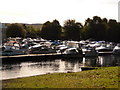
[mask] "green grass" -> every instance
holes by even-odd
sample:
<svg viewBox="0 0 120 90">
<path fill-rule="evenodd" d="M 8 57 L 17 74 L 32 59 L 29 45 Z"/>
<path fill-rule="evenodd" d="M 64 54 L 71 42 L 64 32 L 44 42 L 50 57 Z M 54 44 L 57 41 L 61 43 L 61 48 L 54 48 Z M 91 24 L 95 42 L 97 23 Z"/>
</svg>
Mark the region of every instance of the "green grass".
<svg viewBox="0 0 120 90">
<path fill-rule="evenodd" d="M 44 75 L 36 76 L 29 77 L 16 79 L 6 80 L 3 81 L 3 88 L 118 88 L 118 84 L 120 81 L 120 79 L 118 78 L 120 75 L 118 72 L 118 68 L 120 67 L 105 67 L 101 68 L 93 70 L 85 71 L 74 73 L 57 73 Z"/>
</svg>

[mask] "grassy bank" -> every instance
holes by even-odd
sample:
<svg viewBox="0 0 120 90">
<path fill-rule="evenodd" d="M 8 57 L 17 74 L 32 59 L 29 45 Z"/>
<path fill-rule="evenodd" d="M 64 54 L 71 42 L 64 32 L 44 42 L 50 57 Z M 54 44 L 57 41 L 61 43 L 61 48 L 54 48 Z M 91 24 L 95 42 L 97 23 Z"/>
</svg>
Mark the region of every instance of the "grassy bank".
<svg viewBox="0 0 120 90">
<path fill-rule="evenodd" d="M 59 73 L 43 75 L 30 77 L 17 79 L 5 80 L 3 82 L 3 88 L 118 88 L 118 82 L 120 82 L 120 80 L 118 78 L 120 75 L 118 72 L 118 67 L 104 67 L 102 68 L 93 70 L 85 71 L 74 73 Z"/>
</svg>

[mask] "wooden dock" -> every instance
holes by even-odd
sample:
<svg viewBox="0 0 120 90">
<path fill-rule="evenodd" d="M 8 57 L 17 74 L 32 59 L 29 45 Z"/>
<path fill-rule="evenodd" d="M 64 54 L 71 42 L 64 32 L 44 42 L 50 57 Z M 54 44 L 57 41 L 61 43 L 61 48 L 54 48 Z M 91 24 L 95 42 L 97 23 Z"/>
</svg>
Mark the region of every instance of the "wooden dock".
<svg viewBox="0 0 120 90">
<path fill-rule="evenodd" d="M 22 55 L 8 56 L 0 56 L 0 60 L 2 60 L 2 62 L 6 62 L 7 60 L 7 62 L 16 61 L 14 62 L 19 61 L 30 61 L 28 60 L 33 61 L 34 59 L 34 61 L 38 60 L 42 60 L 53 59 L 59 59 L 63 58 L 62 55 L 62 54 L 55 53 L 51 53 L 49 54 L 32 54 Z M 113 53 L 111 52 L 101 52 L 100 51 L 99 56 L 104 55 L 110 55 Z M 85 55 L 82 56 L 85 57 Z"/>
<path fill-rule="evenodd" d="M 18 57 L 16 58 L 23 57 L 29 57 L 42 56 L 53 56 L 60 55 L 62 54 L 52 53 L 50 54 L 31 54 L 21 55 L 9 56 L 0 56 L 0 58 L 4 59 L 5 58 L 15 58 Z"/>
<path fill-rule="evenodd" d="M 54 59 L 61 58 L 61 54 L 53 53 L 49 54 L 32 54 L 22 55 L 8 56 L 0 56 L 0 61 L 1 59 L 3 63 L 12 63 L 10 62 L 14 63 L 12 62 L 26 61 L 37 61 L 50 59 Z"/>
<path fill-rule="evenodd" d="M 61 56 L 61 54 L 55 53 L 52 53 L 48 54 L 31 54 L 21 55 L 9 56 L 0 56 L 0 59 L 11 58 L 16 58 L 29 57 L 35 57 L 39 56 L 39 57 L 52 56 L 52 57 L 57 56 Z M 108 54 L 108 55 L 113 53 L 111 52 L 99 52 L 99 55 L 104 55 Z"/>
</svg>

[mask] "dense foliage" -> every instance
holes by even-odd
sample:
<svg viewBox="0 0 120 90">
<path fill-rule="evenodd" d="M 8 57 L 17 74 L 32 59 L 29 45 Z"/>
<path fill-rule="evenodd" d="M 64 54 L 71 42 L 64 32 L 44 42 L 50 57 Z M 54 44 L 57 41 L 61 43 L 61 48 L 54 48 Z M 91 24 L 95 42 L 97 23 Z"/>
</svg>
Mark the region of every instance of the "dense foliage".
<svg viewBox="0 0 120 90">
<path fill-rule="evenodd" d="M 7 37 L 39 37 L 37 36 L 44 38 L 44 39 L 55 40 L 61 39 L 68 40 L 79 40 L 84 39 L 84 40 L 88 39 L 101 40 L 117 42 L 120 42 L 120 23 L 119 23 L 115 20 L 111 19 L 109 20 L 105 18 L 102 18 L 98 16 L 94 16 L 92 19 L 88 18 L 88 20 L 87 18 L 84 25 L 83 25 L 79 22 L 74 21 L 76 20 L 66 20 L 63 26 L 63 28 L 60 24 L 58 20 L 53 20 L 52 22 L 48 21 L 44 23 L 40 29 L 36 30 L 35 27 L 31 26 L 28 26 L 20 24 L 10 24 L 7 29 Z"/>
<path fill-rule="evenodd" d="M 53 40 L 57 40 L 60 39 L 61 29 L 61 24 L 60 26 L 59 21 L 55 20 L 52 22 L 50 22 L 48 21 L 44 23 L 42 29 L 41 30 L 41 34 L 40 34 L 42 38 L 47 39 Z"/>
<path fill-rule="evenodd" d="M 37 37 L 37 35 L 38 31 L 32 26 L 25 26 L 24 24 L 24 27 L 26 31 L 26 37 L 31 37 L 32 38 Z"/>
<path fill-rule="evenodd" d="M 73 40 L 80 40 L 80 31 L 82 28 L 82 24 L 77 22 L 74 21 L 76 20 L 67 20 L 66 22 L 65 20 L 64 27 L 63 26 L 64 30 L 65 37 L 68 41 L 70 39 Z"/>
<path fill-rule="evenodd" d="M 26 35 L 26 31 L 23 26 L 23 25 L 15 23 L 16 24 L 12 24 L 8 25 L 7 32 L 6 33 L 7 37 L 25 37 Z"/>
<path fill-rule="evenodd" d="M 82 30 L 82 38 L 85 39 L 91 38 L 97 40 L 104 40 L 109 41 L 120 42 L 120 39 L 119 41 L 120 37 L 120 23 L 116 23 L 118 22 L 115 20 L 110 19 L 109 21 L 105 18 L 101 19 L 100 17 L 96 16 L 94 16 L 93 19 L 88 18 L 85 22 L 85 24 Z"/>
</svg>

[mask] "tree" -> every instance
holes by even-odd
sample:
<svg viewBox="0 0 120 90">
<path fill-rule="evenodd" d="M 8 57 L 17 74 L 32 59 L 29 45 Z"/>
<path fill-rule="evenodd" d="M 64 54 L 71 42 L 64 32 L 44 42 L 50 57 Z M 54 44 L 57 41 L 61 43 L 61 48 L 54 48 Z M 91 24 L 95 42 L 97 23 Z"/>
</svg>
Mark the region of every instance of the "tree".
<svg viewBox="0 0 120 90">
<path fill-rule="evenodd" d="M 44 23 L 41 31 L 41 37 L 45 39 L 56 40 L 60 39 L 61 31 L 61 24 L 60 26 L 59 21 L 55 20 L 53 20 L 53 22 L 48 21 Z"/>
<path fill-rule="evenodd" d="M 66 39 L 71 40 L 71 39 L 74 40 L 80 40 L 80 31 L 83 27 L 81 23 L 75 22 L 75 20 L 69 20 L 65 21 L 64 25 L 63 29 L 64 27 L 64 31 Z"/>
<path fill-rule="evenodd" d="M 89 18 L 87 20 L 86 18 L 85 24 L 81 31 L 82 33 L 81 32 L 82 36 L 82 39 L 85 39 L 94 38 L 94 32 L 92 28 L 93 26 L 93 20 Z"/>
<path fill-rule="evenodd" d="M 8 25 L 7 32 L 6 33 L 7 37 L 25 37 L 26 33 L 26 31 L 23 26 L 24 25 L 20 24 L 15 23 L 13 24 Z"/>
<path fill-rule="evenodd" d="M 62 29 L 60 24 L 59 21 L 55 20 L 53 20 L 52 25 L 52 33 L 53 31 L 52 35 L 53 33 L 52 39 L 55 40 L 53 39 L 57 40 L 61 38 L 61 29 Z"/>
<path fill-rule="evenodd" d="M 116 20 L 110 19 L 108 23 L 109 27 L 108 32 L 107 30 L 108 36 L 108 40 L 111 41 L 117 42 L 120 41 L 119 38 L 120 40 L 120 26 L 119 22 L 118 24 Z"/>
<path fill-rule="evenodd" d="M 85 22 L 84 28 L 82 30 L 82 34 L 83 32 L 82 36 L 83 34 L 84 39 L 88 39 L 91 38 L 97 40 L 105 40 L 106 38 L 105 39 L 106 35 L 106 32 L 108 28 L 107 23 L 107 19 L 105 18 L 101 19 L 100 17 L 96 16 L 94 16 L 93 19 L 88 18 Z"/>
<path fill-rule="evenodd" d="M 51 28 L 51 22 L 48 21 L 44 23 L 42 28 L 41 31 L 41 37 L 45 39 L 50 39 L 51 34 L 50 36 L 51 32 L 50 33 Z"/>
<path fill-rule="evenodd" d="M 26 36 L 29 37 L 33 38 L 37 37 L 37 33 L 38 33 L 36 29 L 32 26 L 28 26 L 24 29 L 26 29 Z"/>
</svg>

